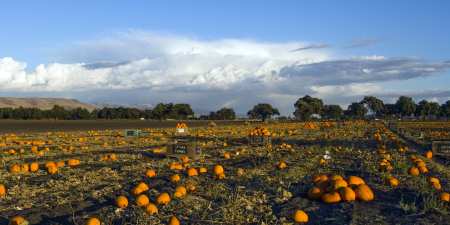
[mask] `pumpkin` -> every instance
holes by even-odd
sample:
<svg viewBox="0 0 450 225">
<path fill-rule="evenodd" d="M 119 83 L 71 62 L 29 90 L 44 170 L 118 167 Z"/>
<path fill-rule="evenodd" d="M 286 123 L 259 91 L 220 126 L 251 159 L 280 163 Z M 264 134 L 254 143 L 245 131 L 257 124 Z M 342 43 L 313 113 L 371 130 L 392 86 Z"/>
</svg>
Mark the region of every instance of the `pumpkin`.
<svg viewBox="0 0 450 225">
<path fill-rule="evenodd" d="M 278 167 L 280 169 L 287 167 L 285 166 L 287 165 L 283 162 L 281 162 Z"/>
<path fill-rule="evenodd" d="M 138 195 L 142 193 L 143 191 L 140 187 L 136 187 L 132 189 L 131 194 L 134 195 Z"/>
<path fill-rule="evenodd" d="M 419 171 L 418 168 L 414 167 L 410 167 L 407 172 L 408 172 L 408 174 L 412 176 L 416 176 L 419 175 Z"/>
<path fill-rule="evenodd" d="M 230 156 L 227 152 L 225 155 L 224 153 L 224 157 L 228 159 L 230 158 Z"/>
<path fill-rule="evenodd" d="M 320 188 L 325 189 L 330 186 L 330 182 L 328 180 L 324 180 L 322 179 L 318 181 L 314 184 L 318 187 L 322 187 Z"/>
<path fill-rule="evenodd" d="M 428 158 L 428 159 L 432 158 L 432 151 L 428 151 L 424 153 L 424 157 Z"/>
<path fill-rule="evenodd" d="M 322 158 L 322 160 L 321 158 L 319 162 L 322 164 L 326 162 L 325 159 Z"/>
<path fill-rule="evenodd" d="M 148 171 L 147 169 L 146 176 L 147 177 L 154 177 L 155 175 L 155 171 L 151 169 L 149 169 Z"/>
<path fill-rule="evenodd" d="M 363 184 L 360 184 L 354 188 L 354 191 L 356 195 L 356 198 L 363 201 L 369 201 L 373 200 L 374 196 L 372 191 L 371 190 L 367 185 Z"/>
<path fill-rule="evenodd" d="M 149 204 L 149 200 L 147 196 L 142 194 L 143 195 L 140 195 L 136 198 L 135 205 L 142 207 L 144 207 L 148 205 Z"/>
<path fill-rule="evenodd" d="M 175 192 L 179 192 L 183 194 L 181 195 L 186 195 L 186 188 L 182 186 L 178 186 L 177 188 L 176 186 Z"/>
<path fill-rule="evenodd" d="M 313 175 L 311 178 L 311 182 L 314 183 L 321 179 L 325 180 L 328 179 L 326 175 L 322 174 L 316 174 L 318 175 Z"/>
<path fill-rule="evenodd" d="M 15 165 L 10 168 L 10 173 L 19 172 L 21 169 L 19 165 Z"/>
<path fill-rule="evenodd" d="M 59 167 L 64 167 L 65 165 L 65 163 L 61 161 L 57 161 L 59 162 L 56 162 L 56 166 Z"/>
<path fill-rule="evenodd" d="M 115 206 L 121 208 L 125 209 L 128 205 L 128 201 L 126 197 L 124 196 L 120 196 L 116 198 L 115 202 Z"/>
<path fill-rule="evenodd" d="M 5 194 L 6 190 L 5 191 L 5 186 L 2 184 L 0 184 L 0 196 Z"/>
<path fill-rule="evenodd" d="M 334 175 L 329 179 L 333 181 L 334 180 L 344 180 L 342 176 L 335 174 L 337 175 Z"/>
<path fill-rule="evenodd" d="M 115 158 L 116 160 L 116 155 L 115 154 L 111 154 L 110 153 L 109 158 L 114 160 Z"/>
<path fill-rule="evenodd" d="M 334 192 L 330 193 L 328 193 L 323 195 L 322 197 L 322 201 L 327 204 L 335 203 L 341 201 L 341 198 L 339 194 L 340 193 Z"/>
<path fill-rule="evenodd" d="M 426 167 L 426 164 L 422 161 L 418 161 L 414 163 L 414 166 L 418 168 L 418 167 L 422 166 Z"/>
<path fill-rule="evenodd" d="M 47 162 L 45 165 L 45 169 L 46 167 L 48 170 L 49 167 L 56 166 L 56 164 L 50 161 L 51 162 Z"/>
<path fill-rule="evenodd" d="M 225 171 L 223 171 L 223 167 L 219 165 L 216 165 L 214 168 L 214 174 L 217 175 L 221 174 Z"/>
<path fill-rule="evenodd" d="M 441 184 L 439 183 L 432 182 L 428 184 L 431 186 L 435 186 L 433 187 L 436 188 L 438 190 L 442 189 L 441 188 Z"/>
<path fill-rule="evenodd" d="M 30 171 L 33 171 L 31 172 L 37 171 L 39 166 L 38 165 L 37 163 L 31 163 L 30 167 Z"/>
<path fill-rule="evenodd" d="M 81 225 L 99 225 L 101 224 L 99 220 L 96 218 L 91 218 L 87 220 Z"/>
<path fill-rule="evenodd" d="M 339 191 L 340 196 L 343 201 L 350 201 L 355 200 L 356 196 L 355 192 L 349 187 L 342 187 Z"/>
<path fill-rule="evenodd" d="M 334 191 L 339 191 L 340 188 L 347 187 L 348 185 L 346 181 L 344 180 L 334 180 L 330 185 L 330 186 L 333 192 Z"/>
<path fill-rule="evenodd" d="M 202 168 L 204 167 L 200 168 L 199 172 L 202 173 L 206 173 L 207 172 L 206 168 Z"/>
<path fill-rule="evenodd" d="M 238 168 L 237 170 L 237 174 L 238 176 L 243 175 L 243 169 L 242 168 Z"/>
<path fill-rule="evenodd" d="M 189 165 L 189 163 L 185 163 L 181 166 L 186 167 L 190 166 Z"/>
<path fill-rule="evenodd" d="M 27 225 L 29 224 L 28 221 L 24 220 L 24 218 L 20 217 L 15 217 L 9 221 L 8 225 Z"/>
<path fill-rule="evenodd" d="M 318 200 L 322 199 L 322 195 L 326 194 L 325 193 L 324 189 L 320 187 L 318 187 L 314 186 L 310 188 L 308 192 L 308 197 L 312 200 Z"/>
<path fill-rule="evenodd" d="M 58 171 L 56 167 L 57 166 L 53 166 L 48 168 L 48 173 L 50 174 L 54 174 Z"/>
<path fill-rule="evenodd" d="M 70 166 L 74 166 L 79 164 L 79 160 L 75 159 L 69 159 L 68 162 L 69 167 Z"/>
<path fill-rule="evenodd" d="M 158 202 L 156 203 L 162 205 L 164 204 L 168 204 L 166 203 L 170 202 L 170 197 L 167 193 L 163 193 L 159 195 L 156 201 Z"/>
<path fill-rule="evenodd" d="M 147 191 L 149 189 L 147 185 L 144 183 L 140 183 L 137 187 L 141 188 L 143 191 Z"/>
<path fill-rule="evenodd" d="M 228 145 L 225 143 L 223 143 L 223 147 L 226 147 Z"/>
<path fill-rule="evenodd" d="M 22 165 L 21 165 L 20 169 L 22 170 L 20 171 L 27 172 L 29 171 L 29 166 L 25 164 L 24 164 Z"/>
<path fill-rule="evenodd" d="M 418 167 L 418 168 L 421 174 L 427 173 L 428 171 L 429 170 L 425 167 L 423 166 L 422 166 Z"/>
<path fill-rule="evenodd" d="M 151 213 L 158 213 L 158 207 L 157 209 L 156 205 L 152 204 L 148 204 L 145 209 L 146 213 L 150 214 Z"/>
<path fill-rule="evenodd" d="M 396 178 L 388 177 L 387 179 L 386 177 L 385 184 L 387 186 L 398 186 L 399 183 L 397 179 Z"/>
<path fill-rule="evenodd" d="M 193 176 L 198 176 L 198 173 L 196 169 L 194 168 L 189 168 L 187 171 L 187 175 L 188 177 Z"/>
<path fill-rule="evenodd" d="M 441 193 L 437 196 L 437 199 L 442 201 L 447 204 L 449 204 L 450 200 L 450 194 L 445 192 Z"/>
<path fill-rule="evenodd" d="M 296 211 L 293 216 L 293 221 L 297 222 L 306 223 L 308 221 L 308 217 L 306 213 L 304 211 L 300 210 L 296 210 Z"/>
<path fill-rule="evenodd" d="M 178 197 L 179 198 L 183 196 L 184 195 L 180 192 L 175 192 L 174 195 L 174 197 Z"/>
<path fill-rule="evenodd" d="M 175 174 L 171 176 L 170 181 L 170 182 L 174 183 L 180 180 L 180 176 L 177 174 Z"/>
<path fill-rule="evenodd" d="M 196 190 L 195 189 L 195 186 L 191 185 L 186 185 L 186 189 L 192 191 Z"/>
<path fill-rule="evenodd" d="M 221 180 L 225 179 L 226 178 L 225 174 L 221 173 L 223 174 L 216 175 L 216 179 Z"/>
<path fill-rule="evenodd" d="M 363 180 L 360 178 L 356 176 L 348 176 L 345 180 L 347 183 L 349 188 L 350 186 L 353 190 L 353 188 L 360 184 L 365 184 L 364 180 Z"/>
<path fill-rule="evenodd" d="M 437 178 L 431 177 L 427 177 L 426 179 L 427 183 L 440 183 L 440 182 Z"/>
<path fill-rule="evenodd" d="M 180 223 L 178 219 L 174 216 L 171 216 L 169 220 L 169 225 L 180 225 Z"/>
</svg>

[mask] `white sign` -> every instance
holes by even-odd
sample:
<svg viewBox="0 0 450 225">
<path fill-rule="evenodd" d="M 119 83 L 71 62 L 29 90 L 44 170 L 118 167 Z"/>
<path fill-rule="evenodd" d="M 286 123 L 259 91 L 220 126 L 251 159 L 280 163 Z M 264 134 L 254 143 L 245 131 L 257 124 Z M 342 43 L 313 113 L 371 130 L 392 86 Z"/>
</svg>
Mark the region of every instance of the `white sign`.
<svg viewBox="0 0 450 225">
<path fill-rule="evenodd" d="M 178 129 L 179 134 L 180 133 L 183 133 L 184 131 L 184 129 Z"/>
</svg>

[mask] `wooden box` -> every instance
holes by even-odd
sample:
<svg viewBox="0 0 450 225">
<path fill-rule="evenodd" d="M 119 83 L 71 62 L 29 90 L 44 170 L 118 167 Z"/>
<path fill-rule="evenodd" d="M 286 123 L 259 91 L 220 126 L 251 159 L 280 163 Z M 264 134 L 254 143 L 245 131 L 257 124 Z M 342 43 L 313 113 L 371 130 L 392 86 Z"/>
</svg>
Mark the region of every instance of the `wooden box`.
<svg viewBox="0 0 450 225">
<path fill-rule="evenodd" d="M 176 134 L 179 135 L 187 135 L 188 133 L 188 129 L 190 128 L 176 128 Z"/>
<path fill-rule="evenodd" d="M 201 155 L 202 153 L 202 147 L 201 143 L 197 142 L 191 142 L 184 140 L 177 140 L 167 143 L 166 148 L 166 156 L 169 157 L 175 157 L 180 158 L 184 156 L 187 156 L 191 158 L 195 158 Z"/>
<path fill-rule="evenodd" d="M 425 135 L 425 132 L 413 131 L 408 133 L 410 135 L 407 137 L 411 138 L 418 139 L 424 139 Z"/>
<path fill-rule="evenodd" d="M 248 140 L 248 145 L 261 145 L 266 146 L 271 144 L 271 136 L 269 135 L 249 135 Z"/>
<path fill-rule="evenodd" d="M 432 151 L 433 155 L 440 156 L 450 156 L 450 139 L 434 139 L 436 140 L 432 140 Z"/>
<path fill-rule="evenodd" d="M 124 137 L 141 137 L 141 132 L 142 134 L 141 130 L 124 130 Z"/>
</svg>

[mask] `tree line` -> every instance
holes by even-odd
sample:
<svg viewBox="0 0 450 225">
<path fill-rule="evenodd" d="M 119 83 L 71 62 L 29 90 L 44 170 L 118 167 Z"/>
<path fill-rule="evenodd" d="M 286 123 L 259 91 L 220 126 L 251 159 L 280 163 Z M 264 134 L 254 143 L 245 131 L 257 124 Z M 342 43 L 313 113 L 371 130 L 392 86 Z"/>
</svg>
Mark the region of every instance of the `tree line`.
<svg viewBox="0 0 450 225">
<path fill-rule="evenodd" d="M 293 113 L 296 119 L 303 121 L 310 121 L 313 115 L 320 116 L 320 119 L 333 120 L 356 120 L 367 119 L 367 113 L 371 111 L 373 118 L 392 119 L 402 119 L 406 116 L 411 116 L 423 120 L 435 120 L 440 117 L 444 117 L 450 120 L 450 100 L 440 106 L 437 102 L 430 102 L 423 100 L 416 104 L 410 97 L 402 96 L 393 104 L 384 104 L 382 100 L 372 96 L 366 96 L 359 102 L 353 102 L 344 110 L 338 105 L 324 105 L 322 99 L 314 98 L 308 95 L 306 95 L 293 104 L 295 109 Z M 136 108 L 122 108 L 124 107 L 96 109 L 90 112 L 86 109 L 80 107 L 70 110 L 58 105 L 54 105 L 52 109 L 46 110 L 42 110 L 38 108 L 0 108 L 0 119 L 35 119 L 78 120 L 101 119 L 140 119 L 140 118 L 161 120 L 170 119 L 176 119 L 183 120 L 188 119 L 188 115 L 194 117 L 194 113 L 189 104 L 183 103 L 176 104 L 170 103 L 159 103 L 155 108 L 151 109 L 140 110 Z M 264 121 L 272 116 L 281 114 L 277 108 L 273 108 L 269 103 L 260 103 L 247 112 L 247 116 L 252 119 L 261 119 Z M 217 111 L 211 111 L 209 115 L 201 115 L 199 119 L 212 120 L 232 120 L 236 118 L 235 110 L 225 107 Z M 283 116 L 278 119 L 287 119 Z"/>
</svg>

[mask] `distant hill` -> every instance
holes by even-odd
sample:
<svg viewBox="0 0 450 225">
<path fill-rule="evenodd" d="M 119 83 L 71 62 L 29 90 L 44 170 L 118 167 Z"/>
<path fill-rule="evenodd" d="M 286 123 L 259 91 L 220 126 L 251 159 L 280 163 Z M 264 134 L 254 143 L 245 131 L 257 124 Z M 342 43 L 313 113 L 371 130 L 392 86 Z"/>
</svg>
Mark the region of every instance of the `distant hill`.
<svg viewBox="0 0 450 225">
<path fill-rule="evenodd" d="M 80 107 L 85 108 L 89 111 L 91 111 L 99 107 L 89 104 L 83 103 L 75 99 L 55 98 L 33 98 L 35 97 L 27 98 L 1 97 L 0 97 L 0 108 L 18 108 L 21 106 L 25 108 L 34 108 L 32 107 L 38 108 L 42 110 L 52 109 L 54 105 L 62 106 L 68 110 Z"/>
<path fill-rule="evenodd" d="M 154 107 L 153 105 L 149 104 L 133 104 L 133 105 L 117 103 L 113 102 L 92 102 L 94 103 L 89 103 L 99 108 L 105 108 L 103 107 L 112 108 L 116 108 L 120 107 L 127 108 L 136 108 L 142 110 L 149 109 L 153 109 Z"/>
</svg>

